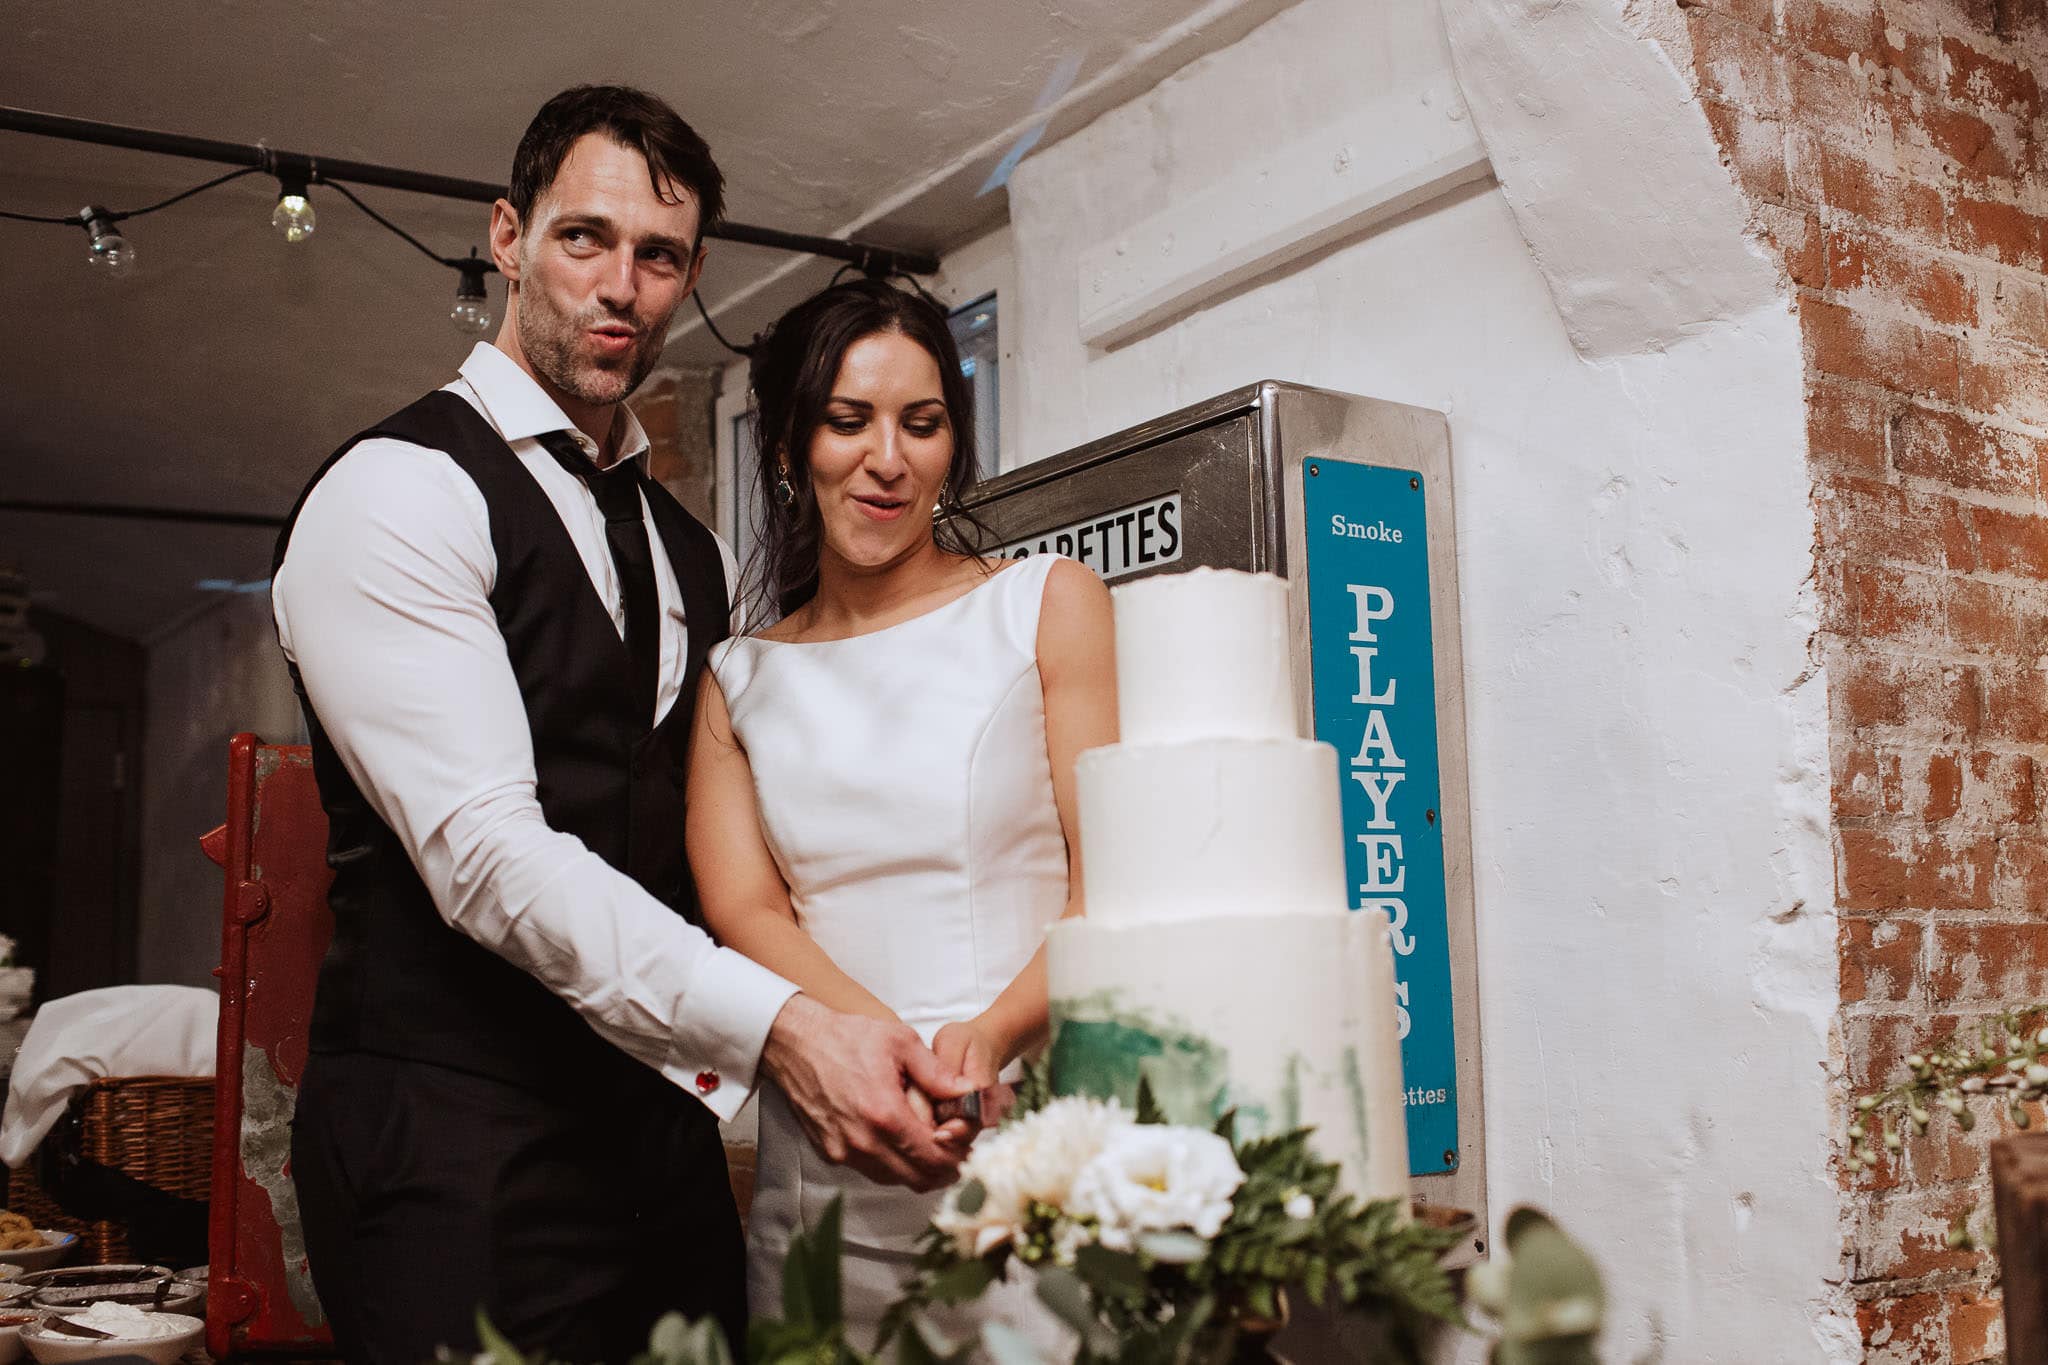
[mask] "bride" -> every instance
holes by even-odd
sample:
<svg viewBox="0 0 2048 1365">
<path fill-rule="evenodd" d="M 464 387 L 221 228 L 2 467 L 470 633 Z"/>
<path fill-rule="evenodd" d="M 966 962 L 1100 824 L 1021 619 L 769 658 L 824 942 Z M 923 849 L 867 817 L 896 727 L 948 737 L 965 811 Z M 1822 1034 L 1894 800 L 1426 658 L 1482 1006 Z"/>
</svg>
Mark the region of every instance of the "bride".
<svg viewBox="0 0 2048 1365">
<path fill-rule="evenodd" d="M 1113 629 L 1107 588 L 1085 567 L 1060 557 L 984 560 L 950 522 L 975 468 L 970 392 L 944 318 L 930 303 L 879 281 L 828 288 L 782 317 L 755 350 L 752 369 L 767 520 L 760 559 L 780 621 L 713 650 L 692 739 L 687 825 L 688 855 L 710 932 L 834 1008 L 905 1021 L 974 1086 L 988 1087 L 1048 1029 L 1043 933 L 1055 919 L 1082 912 L 1073 771 L 1079 751 L 1115 740 Z M 865 1346 L 908 1273 L 913 1243 L 938 1197 L 874 1183 L 819 1152 L 778 1090 L 763 1087 L 757 1186 L 749 1222 L 749 1295 L 756 1313 L 778 1312 L 781 1264 L 790 1238 L 840 1195 L 844 1201 L 844 1288 L 850 1339 Z M 1044 1338 L 1047 1328 L 1021 1286 L 999 1286 L 977 1307 Z M 939 1130 L 965 1144 L 967 1126 L 957 1119 Z"/>
</svg>

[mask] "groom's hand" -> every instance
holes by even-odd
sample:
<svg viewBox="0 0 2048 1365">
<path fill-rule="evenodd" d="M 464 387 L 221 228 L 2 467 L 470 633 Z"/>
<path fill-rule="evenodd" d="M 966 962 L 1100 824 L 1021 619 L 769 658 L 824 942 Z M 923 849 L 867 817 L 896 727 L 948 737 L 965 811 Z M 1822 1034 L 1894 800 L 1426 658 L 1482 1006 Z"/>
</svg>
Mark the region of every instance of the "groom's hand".
<svg viewBox="0 0 2048 1365">
<path fill-rule="evenodd" d="M 876 1180 L 927 1191 L 950 1185 L 965 1154 L 964 1144 L 947 1141 L 933 1129 L 928 1105 L 912 1102 L 913 1092 L 936 1099 L 952 1099 L 974 1089 L 956 1070 L 942 1063 L 905 1024 L 839 1013 L 799 993 L 789 1000 L 771 1027 L 761 1061 L 787 1094 L 808 1136 L 829 1160 L 846 1165 Z"/>
</svg>

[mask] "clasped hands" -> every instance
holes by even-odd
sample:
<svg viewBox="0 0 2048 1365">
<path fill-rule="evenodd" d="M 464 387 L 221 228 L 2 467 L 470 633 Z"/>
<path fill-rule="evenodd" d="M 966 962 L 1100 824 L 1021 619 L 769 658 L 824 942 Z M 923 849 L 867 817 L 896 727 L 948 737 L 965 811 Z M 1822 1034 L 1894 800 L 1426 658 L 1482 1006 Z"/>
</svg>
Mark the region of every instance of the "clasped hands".
<svg viewBox="0 0 2048 1365">
<path fill-rule="evenodd" d="M 951 1185 L 979 1127 L 997 1122 L 1013 1094 L 997 1080 L 997 1061 L 990 1041 L 971 1023 L 947 1024 L 927 1048 L 915 1031 L 900 1022 L 839 1013 L 801 994 L 792 997 L 778 1016 L 763 1049 L 762 1063 L 780 1084 L 808 1137 L 828 1160 L 845 1165 L 877 1181 L 928 1191 Z M 960 1117 L 938 1118 L 933 1108 L 978 1092 L 982 1095 L 981 1125 Z"/>
</svg>

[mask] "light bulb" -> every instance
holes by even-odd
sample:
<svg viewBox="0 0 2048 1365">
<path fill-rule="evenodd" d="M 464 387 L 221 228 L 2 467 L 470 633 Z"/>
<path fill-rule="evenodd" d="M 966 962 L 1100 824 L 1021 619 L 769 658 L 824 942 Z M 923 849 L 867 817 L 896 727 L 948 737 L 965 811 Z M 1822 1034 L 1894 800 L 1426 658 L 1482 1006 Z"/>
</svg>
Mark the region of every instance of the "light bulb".
<svg viewBox="0 0 2048 1365">
<path fill-rule="evenodd" d="M 281 196 L 271 217 L 271 226 L 282 235 L 288 243 L 297 244 L 312 236 L 317 224 L 316 214 L 308 198 L 302 193 L 287 192 Z"/>
<path fill-rule="evenodd" d="M 136 249 L 118 232 L 107 209 L 89 205 L 80 212 L 89 236 L 89 263 L 101 273 L 114 278 L 124 278 L 132 274 L 136 263 Z"/>
<path fill-rule="evenodd" d="M 459 297 L 450 312 L 451 322 L 459 332 L 480 336 L 488 331 L 494 319 L 487 300 L 473 300 Z"/>
<path fill-rule="evenodd" d="M 449 262 L 457 268 L 459 275 L 454 304 L 450 312 L 450 321 L 459 332 L 468 335 L 483 335 L 491 327 L 493 319 L 484 277 L 486 270 L 493 268 L 488 262 L 478 259 L 474 247 L 468 259 Z"/>
</svg>

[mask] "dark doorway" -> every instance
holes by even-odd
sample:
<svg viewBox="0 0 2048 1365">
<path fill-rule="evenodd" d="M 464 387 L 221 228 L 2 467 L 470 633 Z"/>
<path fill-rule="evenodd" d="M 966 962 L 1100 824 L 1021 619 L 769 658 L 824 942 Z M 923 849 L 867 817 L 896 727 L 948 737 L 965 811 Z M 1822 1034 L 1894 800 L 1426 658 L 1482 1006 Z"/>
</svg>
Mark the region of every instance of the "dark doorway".
<svg viewBox="0 0 2048 1365">
<path fill-rule="evenodd" d="M 48 646 L 43 663 L 7 668 L 0 692 L 0 837 L 11 884 L 0 896 L 0 929 L 18 939 L 20 962 L 37 970 L 37 1001 L 134 980 L 139 892 L 140 811 L 139 796 L 145 657 L 139 645 L 54 614 L 34 611 L 30 622 Z"/>
</svg>

